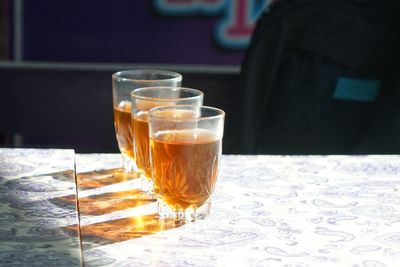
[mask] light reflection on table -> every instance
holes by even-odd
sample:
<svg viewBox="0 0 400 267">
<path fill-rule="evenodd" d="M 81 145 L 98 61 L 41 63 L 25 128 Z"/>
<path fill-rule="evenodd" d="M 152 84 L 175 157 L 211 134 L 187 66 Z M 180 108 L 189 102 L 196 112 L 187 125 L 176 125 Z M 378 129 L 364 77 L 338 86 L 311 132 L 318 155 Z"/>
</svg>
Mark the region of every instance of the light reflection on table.
<svg viewBox="0 0 400 267">
<path fill-rule="evenodd" d="M 81 218 L 88 216 L 103 216 L 105 219 L 98 222 L 81 225 L 80 230 L 81 240 L 84 247 L 96 247 L 96 245 L 105 245 L 133 239 L 179 227 L 185 223 L 180 222 L 160 220 L 156 208 L 156 198 L 135 187 L 140 185 L 139 175 L 134 173 L 126 174 L 122 168 L 114 168 L 112 169 L 103 169 L 85 172 L 79 172 L 76 174 L 78 187 L 78 199 L 79 213 Z M 140 214 L 132 216 L 132 212 L 125 212 L 130 211 L 146 206 L 145 214 Z M 73 201 L 73 196 L 67 196 L 57 200 L 68 202 Z M 111 188 L 111 191 L 105 190 L 98 192 L 106 187 Z M 112 216 L 119 212 L 119 216 Z"/>
</svg>

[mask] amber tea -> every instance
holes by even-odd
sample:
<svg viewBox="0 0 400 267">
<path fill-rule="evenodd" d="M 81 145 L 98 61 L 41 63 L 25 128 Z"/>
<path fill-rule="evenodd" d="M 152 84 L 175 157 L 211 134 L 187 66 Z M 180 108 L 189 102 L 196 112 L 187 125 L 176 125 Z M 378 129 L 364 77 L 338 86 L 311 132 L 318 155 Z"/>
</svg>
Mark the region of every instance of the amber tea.
<svg viewBox="0 0 400 267">
<path fill-rule="evenodd" d="M 194 130 L 186 130 L 166 131 L 157 133 L 151 140 L 151 144 L 153 169 L 154 192 L 162 199 L 160 200 L 176 211 L 185 210 L 190 207 L 195 209 L 203 205 L 210 197 L 214 189 L 217 178 L 221 141 L 216 138 L 212 131 L 196 129 Z"/>
<path fill-rule="evenodd" d="M 124 156 L 128 157 L 132 160 L 134 160 L 133 146 L 132 133 L 132 129 L 133 125 L 131 123 L 131 103 L 127 101 L 122 101 L 116 108 L 114 105 L 114 120 L 116 135 L 118 143 L 119 148 L 121 152 Z"/>
<path fill-rule="evenodd" d="M 151 175 L 151 171 L 149 155 L 149 133 L 147 117 L 147 112 L 146 112 L 132 119 L 132 126 L 134 130 L 133 132 L 134 140 L 134 147 L 136 159 L 136 163 L 139 171 L 143 172 L 146 179 L 150 179 Z"/>
</svg>

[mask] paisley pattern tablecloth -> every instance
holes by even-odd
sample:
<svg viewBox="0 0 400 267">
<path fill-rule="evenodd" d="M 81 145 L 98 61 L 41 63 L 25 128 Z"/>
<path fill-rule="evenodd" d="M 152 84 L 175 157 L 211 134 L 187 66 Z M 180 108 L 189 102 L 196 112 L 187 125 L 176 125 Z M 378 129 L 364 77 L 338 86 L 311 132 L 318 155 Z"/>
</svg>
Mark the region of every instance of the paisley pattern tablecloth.
<svg viewBox="0 0 400 267">
<path fill-rule="evenodd" d="M 164 224 L 156 219 L 156 202 L 144 198 L 137 189 L 138 181 L 134 177 L 124 179 L 116 170 L 121 164 L 119 155 L 76 155 L 78 179 L 82 179 L 79 192 L 85 212 L 81 211 L 83 253 L 85 262 L 92 266 L 282 266 L 290 267 L 321 266 L 377 267 L 390 266 L 400 266 L 400 156 L 223 156 L 218 182 L 212 202 L 212 213 L 207 219 L 183 225 Z"/>
<path fill-rule="evenodd" d="M 75 154 L 73 150 L 0 149 L 0 266 L 81 266 L 81 254 L 80 241 L 77 229 L 78 217 L 76 201 L 76 192 L 74 168 L 74 158 Z M 66 196 L 72 198 L 68 206 L 59 200 Z"/>
<path fill-rule="evenodd" d="M 85 266 L 280 266 L 290 267 L 305 266 L 393 267 L 400 266 L 400 156 L 255 156 L 223 155 L 216 189 L 213 196 L 211 215 L 204 220 L 183 224 L 160 221 L 157 216 L 156 201 L 140 191 L 140 179 L 133 175 L 127 176 L 120 168 L 122 159 L 116 154 L 75 154 L 80 220 L 80 233 L 82 245 L 82 258 Z M 59 209 L 70 210 L 74 197 L 73 191 L 54 196 L 51 202 Z M 30 242 L 14 244 L 7 240 L 8 255 L 24 250 L 23 246 L 33 246 Z M 62 226 L 63 232 L 73 236 L 77 228 L 75 222 L 64 219 Z M 25 188 L 29 183 L 19 183 L 8 188 Z M 7 217 L 2 216 L 0 223 L 6 224 Z M 0 245 L 0 253 L 5 254 L 4 245 Z M 2 160 L 2 165 L 15 166 Z M 23 162 L 30 162 L 25 154 Z M 1 237 L 8 235 L 0 230 Z M 19 223 L 21 216 L 13 220 Z M 7 183 L 14 180 L 7 178 Z"/>
</svg>

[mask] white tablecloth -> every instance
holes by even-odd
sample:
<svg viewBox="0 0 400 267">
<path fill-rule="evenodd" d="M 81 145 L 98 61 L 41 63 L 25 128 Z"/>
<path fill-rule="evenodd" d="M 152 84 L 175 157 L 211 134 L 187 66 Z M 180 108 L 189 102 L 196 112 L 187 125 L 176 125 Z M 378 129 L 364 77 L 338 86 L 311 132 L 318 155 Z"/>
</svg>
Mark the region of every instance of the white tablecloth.
<svg viewBox="0 0 400 267">
<path fill-rule="evenodd" d="M 224 155 L 212 204 L 212 213 L 207 219 L 162 231 L 140 235 L 140 228 L 137 236 L 128 234 L 136 231 L 134 225 L 140 214 L 154 214 L 155 203 L 148 203 L 137 207 L 95 216 L 83 216 L 82 222 L 89 230 L 91 224 L 107 232 L 116 229 L 116 233 L 125 233 L 121 238 L 117 234 L 103 235 L 107 241 L 101 240 L 102 234 L 91 234 L 89 238 L 82 236 L 85 262 L 99 263 L 120 266 L 302 266 L 347 266 L 351 267 L 400 266 L 400 156 L 230 156 Z M 77 173 L 118 167 L 120 163 L 119 155 L 77 155 Z M 135 187 L 136 179 L 124 182 L 81 191 L 81 195 L 102 195 L 106 192 L 116 192 Z M 132 218 L 132 225 L 128 227 L 123 218 Z M 108 224 L 114 220 L 116 224 Z"/>
<path fill-rule="evenodd" d="M 0 149 L 0 241 L 0 265 L 9 266 L 41 265 L 54 266 L 79 266 L 79 245 L 76 241 L 77 236 L 81 237 L 82 259 L 86 266 L 287 266 L 347 266 L 351 267 L 400 266 L 400 156 L 233 156 L 223 155 L 216 189 L 213 196 L 211 215 L 204 220 L 182 225 L 174 225 L 157 220 L 155 201 L 141 194 L 137 189 L 140 185 L 138 178 L 124 176 L 120 168 L 121 160 L 118 154 L 75 154 L 69 150 L 22 150 Z M 71 180 L 74 159 L 76 164 L 80 219 L 80 236 L 77 230 L 74 184 Z"/>
</svg>

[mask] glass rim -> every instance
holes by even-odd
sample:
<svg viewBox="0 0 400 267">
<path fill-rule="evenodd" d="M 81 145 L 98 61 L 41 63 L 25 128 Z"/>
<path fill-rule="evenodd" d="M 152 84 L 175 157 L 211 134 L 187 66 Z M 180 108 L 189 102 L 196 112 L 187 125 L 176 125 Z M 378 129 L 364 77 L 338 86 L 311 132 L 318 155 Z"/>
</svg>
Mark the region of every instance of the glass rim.
<svg viewBox="0 0 400 267">
<path fill-rule="evenodd" d="M 177 87 L 171 86 L 153 86 L 151 87 L 141 87 L 133 90 L 130 94 L 131 97 L 136 99 L 149 101 L 166 102 L 178 101 L 191 100 L 199 99 L 204 97 L 204 93 L 201 91 L 197 89 L 185 87 L 175 86 Z M 187 97 L 175 98 L 165 98 L 153 97 L 137 95 L 138 92 L 157 90 L 160 90 L 158 89 L 166 90 L 188 92 L 195 92 L 197 95 Z"/>
<path fill-rule="evenodd" d="M 112 78 L 115 80 L 124 81 L 128 81 L 144 83 L 165 82 L 171 82 L 175 81 L 177 82 L 182 81 L 182 75 L 179 73 L 173 71 L 154 69 L 133 69 L 129 70 L 124 70 L 118 71 L 112 74 Z M 171 77 L 163 79 L 147 79 L 139 78 L 141 74 L 159 74 L 168 76 L 172 76 Z M 138 78 L 130 78 L 129 75 L 138 75 L 138 77 Z M 128 76 L 129 77 L 124 77 L 124 75 Z"/>
<path fill-rule="evenodd" d="M 155 107 L 150 109 L 148 113 L 150 121 L 152 117 L 153 118 L 160 119 L 165 119 L 173 121 L 182 122 L 198 121 L 203 120 L 213 120 L 223 118 L 225 118 L 225 112 L 221 109 L 215 107 L 207 106 L 185 105 L 170 105 L 166 106 L 161 106 Z M 177 118 L 170 116 L 157 116 L 155 113 L 158 111 L 167 110 L 178 109 L 176 108 L 184 110 L 186 108 L 191 110 L 194 108 L 210 110 L 214 111 L 219 114 L 204 117 L 188 118 Z"/>
</svg>

